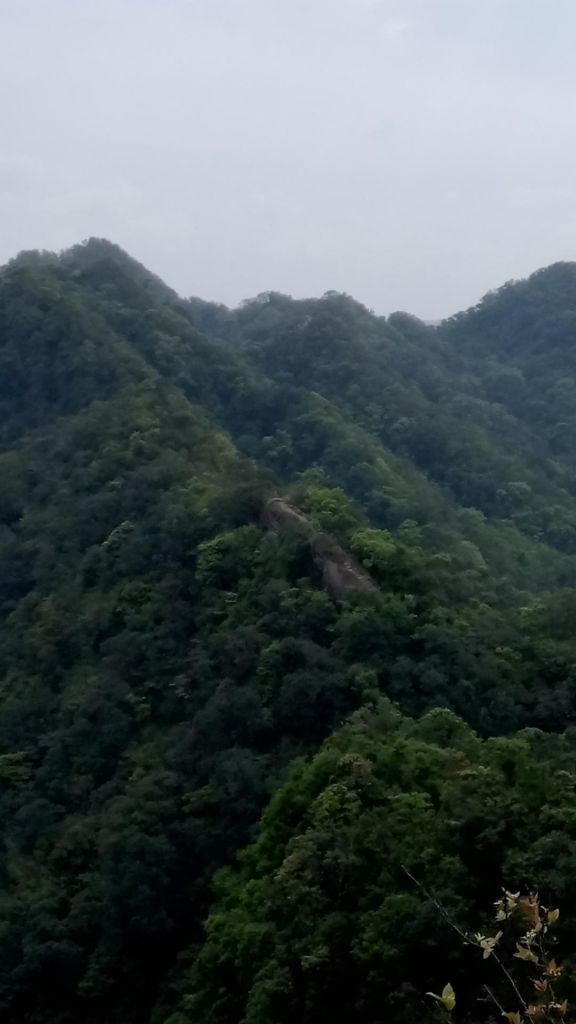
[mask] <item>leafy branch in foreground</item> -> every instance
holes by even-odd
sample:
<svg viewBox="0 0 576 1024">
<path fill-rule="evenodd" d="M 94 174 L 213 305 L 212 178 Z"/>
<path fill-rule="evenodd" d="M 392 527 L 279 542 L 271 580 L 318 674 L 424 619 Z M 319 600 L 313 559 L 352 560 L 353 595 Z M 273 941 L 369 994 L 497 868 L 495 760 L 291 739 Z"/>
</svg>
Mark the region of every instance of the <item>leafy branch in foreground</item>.
<svg viewBox="0 0 576 1024">
<path fill-rule="evenodd" d="M 558 923 L 560 913 L 558 909 L 550 909 L 542 905 L 537 894 L 522 895 L 504 890 L 502 895 L 495 903 L 495 918 L 497 929 L 494 933 L 477 932 L 472 934 L 463 931 L 452 919 L 437 897 L 424 888 L 420 882 L 404 867 L 406 874 L 434 905 L 444 919 L 467 945 L 477 948 L 485 961 L 491 959 L 496 966 L 501 985 L 481 984 L 484 996 L 510 1024 L 568 1024 L 568 1003 L 558 995 L 556 989 L 564 969 L 551 954 L 550 947 L 553 941 L 549 931 Z M 440 994 L 428 992 L 450 1018 L 456 1006 L 457 998 L 452 983 L 447 983 Z M 527 970 L 521 976 L 517 975 L 517 961 L 521 961 Z M 505 1009 L 511 1003 L 515 1004 L 513 1009 Z"/>
</svg>

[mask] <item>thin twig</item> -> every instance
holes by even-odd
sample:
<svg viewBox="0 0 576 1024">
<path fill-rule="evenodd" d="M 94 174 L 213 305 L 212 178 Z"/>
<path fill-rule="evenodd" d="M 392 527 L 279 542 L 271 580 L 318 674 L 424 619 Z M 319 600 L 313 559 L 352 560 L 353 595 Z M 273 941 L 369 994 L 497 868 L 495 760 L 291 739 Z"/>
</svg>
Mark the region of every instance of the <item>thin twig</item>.
<svg viewBox="0 0 576 1024">
<path fill-rule="evenodd" d="M 453 920 L 438 899 L 424 887 L 425 886 L 413 876 L 403 864 L 401 866 L 404 872 L 424 895 L 429 899 L 438 910 L 444 919 L 449 925 L 463 940 L 465 944 L 474 946 L 482 950 L 483 948 L 480 943 L 468 936 Z M 513 990 L 525 1011 L 527 1008 L 527 1004 L 520 992 L 513 978 L 505 966 L 493 950 L 492 955 L 496 963 L 507 979 Z"/>
<path fill-rule="evenodd" d="M 497 965 L 498 965 L 512 987 L 517 997 L 520 1001 L 524 1010 L 527 1010 L 527 1004 L 520 992 L 511 974 L 495 953 L 493 952 L 492 954 Z"/>
<path fill-rule="evenodd" d="M 503 1016 L 507 1016 L 501 1005 L 498 1001 L 496 997 L 488 985 L 484 984 L 483 987 L 484 990 L 488 995 L 490 999 L 495 1005 Z"/>
<path fill-rule="evenodd" d="M 412 875 L 404 865 L 401 865 L 403 871 L 416 886 L 433 904 L 450 927 L 461 937 L 465 944 L 479 947 L 479 943 L 469 937 L 450 917 L 448 913 L 438 899 L 424 887 L 424 885 Z"/>
</svg>

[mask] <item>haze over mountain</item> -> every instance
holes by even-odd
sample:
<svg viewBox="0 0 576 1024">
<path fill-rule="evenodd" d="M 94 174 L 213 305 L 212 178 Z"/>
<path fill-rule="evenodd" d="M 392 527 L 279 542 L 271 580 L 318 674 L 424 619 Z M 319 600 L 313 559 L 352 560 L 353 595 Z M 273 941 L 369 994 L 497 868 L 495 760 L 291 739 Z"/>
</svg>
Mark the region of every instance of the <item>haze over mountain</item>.
<svg viewBox="0 0 576 1024">
<path fill-rule="evenodd" d="M 402 1024 L 439 1019 L 427 994 L 453 983 L 462 1021 L 493 1021 L 492 1005 L 479 999 L 485 979 L 507 1011 L 516 1012 L 505 983 L 468 950 L 437 909 L 438 898 L 461 930 L 488 930 L 501 889 L 539 892 L 547 907 L 562 906 L 556 955 L 566 963 L 560 994 L 576 996 L 576 446 L 576 264 L 561 262 L 488 295 L 475 307 L 432 327 L 405 312 L 381 318 L 344 293 L 300 301 L 271 291 L 234 308 L 178 295 L 112 243 L 93 239 L 62 253 L 23 252 L 0 272 L 0 1016 L 3 1022 L 114 1024 Z M 517 986 L 528 994 L 530 975 L 520 975 Z"/>
<path fill-rule="evenodd" d="M 398 306 L 434 320 L 468 305 L 490 288 L 555 260 L 575 258 L 575 145 L 570 130 L 576 93 L 576 67 L 573 57 L 576 16 L 573 0 L 287 0 L 50 0 L 1 0 L 0 73 L 2 153 L 0 157 L 0 263 L 24 247 L 60 249 L 94 233 L 113 237 L 180 290 L 233 304 L 268 287 L 301 296 L 332 288 L 348 291 L 383 315 Z"/>
</svg>

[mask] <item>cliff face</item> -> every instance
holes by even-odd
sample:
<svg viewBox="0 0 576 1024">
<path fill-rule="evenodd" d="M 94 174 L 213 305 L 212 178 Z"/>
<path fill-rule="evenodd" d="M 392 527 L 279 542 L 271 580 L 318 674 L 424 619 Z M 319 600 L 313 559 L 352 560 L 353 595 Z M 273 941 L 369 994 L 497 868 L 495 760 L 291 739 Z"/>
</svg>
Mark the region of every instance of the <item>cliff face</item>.
<svg viewBox="0 0 576 1024">
<path fill-rule="evenodd" d="M 307 534 L 314 534 L 314 529 L 312 525 L 305 515 L 296 509 L 283 499 L 279 497 L 275 497 L 268 500 L 265 504 L 262 513 L 262 521 L 265 527 L 275 532 L 280 532 L 291 527 L 298 527 L 305 530 Z"/>
<path fill-rule="evenodd" d="M 368 592 L 377 589 L 368 575 L 354 558 L 339 543 L 336 539 L 317 530 L 306 516 L 279 496 L 267 501 L 262 511 L 262 521 L 265 527 L 276 532 L 297 528 L 305 533 L 308 538 L 313 560 L 321 575 L 324 588 L 334 598 L 339 599 L 354 591 Z"/>
<path fill-rule="evenodd" d="M 311 538 L 311 548 L 315 565 L 321 571 L 324 588 L 332 597 L 339 598 L 352 591 L 374 591 L 376 587 L 368 575 L 354 558 L 333 538 L 325 534 L 320 533 Z"/>
</svg>

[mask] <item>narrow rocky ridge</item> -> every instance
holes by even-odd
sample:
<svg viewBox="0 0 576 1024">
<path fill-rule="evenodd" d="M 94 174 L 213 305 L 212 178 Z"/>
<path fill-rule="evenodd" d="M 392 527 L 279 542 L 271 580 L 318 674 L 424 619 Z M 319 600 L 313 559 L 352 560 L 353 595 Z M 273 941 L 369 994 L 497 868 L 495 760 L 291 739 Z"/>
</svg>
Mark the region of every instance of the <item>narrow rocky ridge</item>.
<svg viewBox="0 0 576 1024">
<path fill-rule="evenodd" d="M 262 522 L 266 529 L 279 533 L 292 529 L 298 529 L 307 535 L 314 563 L 320 572 L 324 589 L 334 598 L 339 599 L 354 591 L 376 591 L 375 585 L 367 573 L 353 557 L 334 537 L 318 530 L 307 517 L 284 498 L 276 495 L 265 503 L 262 513 Z"/>
</svg>

